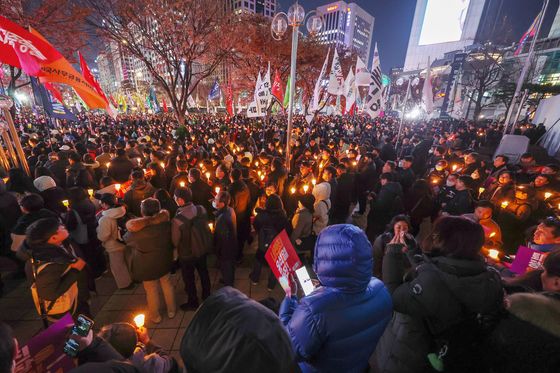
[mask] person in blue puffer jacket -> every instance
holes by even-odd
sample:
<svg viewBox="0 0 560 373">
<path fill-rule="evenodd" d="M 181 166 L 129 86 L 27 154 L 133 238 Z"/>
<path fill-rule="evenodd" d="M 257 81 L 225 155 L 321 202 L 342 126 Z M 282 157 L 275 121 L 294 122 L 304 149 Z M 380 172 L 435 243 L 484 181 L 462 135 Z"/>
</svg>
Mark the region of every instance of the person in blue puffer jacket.
<svg viewBox="0 0 560 373">
<path fill-rule="evenodd" d="M 321 233 L 316 242 L 313 268 L 318 277 L 320 284 L 312 293 L 298 301 L 294 296 L 286 296 L 280 308 L 280 318 L 288 332 L 300 367 L 304 373 L 313 372 L 364 372 L 368 366 L 368 360 L 392 315 L 392 302 L 388 290 L 380 280 L 371 276 L 373 266 L 372 247 L 363 231 L 355 226 L 347 224 L 328 226 Z"/>
</svg>

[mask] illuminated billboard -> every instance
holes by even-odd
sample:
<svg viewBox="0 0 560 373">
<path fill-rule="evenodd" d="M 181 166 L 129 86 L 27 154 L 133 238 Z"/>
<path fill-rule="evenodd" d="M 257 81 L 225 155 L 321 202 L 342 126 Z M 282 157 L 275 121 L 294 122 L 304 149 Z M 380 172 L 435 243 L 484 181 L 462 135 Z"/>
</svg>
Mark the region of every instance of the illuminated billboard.
<svg viewBox="0 0 560 373">
<path fill-rule="evenodd" d="M 426 45 L 456 41 L 461 40 L 463 33 L 466 18 L 470 2 L 470 0 L 427 0 L 426 10 L 424 16 L 418 45 Z"/>
</svg>

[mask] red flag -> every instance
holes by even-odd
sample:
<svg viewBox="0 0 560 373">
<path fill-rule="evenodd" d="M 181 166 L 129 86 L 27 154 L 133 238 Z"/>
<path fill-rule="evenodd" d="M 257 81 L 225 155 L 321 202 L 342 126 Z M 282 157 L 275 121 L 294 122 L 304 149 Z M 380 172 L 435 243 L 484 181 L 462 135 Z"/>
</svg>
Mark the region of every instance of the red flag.
<svg viewBox="0 0 560 373">
<path fill-rule="evenodd" d="M 108 106 L 109 102 L 106 96 L 100 86 L 100 85 L 95 78 L 91 72 L 86 62 L 80 52 L 78 50 L 78 54 L 80 62 L 80 67 L 85 80 L 92 86 L 95 90 L 104 100 L 107 104 Z"/>
<path fill-rule="evenodd" d="M 166 114 L 168 112 L 168 108 L 165 98 L 163 98 L 163 110 Z"/>
<path fill-rule="evenodd" d="M 232 89 L 231 85 L 228 85 L 226 91 L 226 109 L 229 115 L 232 116 L 233 116 L 233 96 Z"/>
<path fill-rule="evenodd" d="M 47 82 L 43 84 L 45 87 L 59 103 L 64 104 L 62 94 L 59 89 L 52 84 L 52 83 Z"/>
<path fill-rule="evenodd" d="M 278 102 L 282 105 L 283 99 L 284 98 L 283 85 L 281 81 L 280 75 L 277 69 L 275 71 L 274 83 L 273 81 L 271 92 Z"/>
</svg>

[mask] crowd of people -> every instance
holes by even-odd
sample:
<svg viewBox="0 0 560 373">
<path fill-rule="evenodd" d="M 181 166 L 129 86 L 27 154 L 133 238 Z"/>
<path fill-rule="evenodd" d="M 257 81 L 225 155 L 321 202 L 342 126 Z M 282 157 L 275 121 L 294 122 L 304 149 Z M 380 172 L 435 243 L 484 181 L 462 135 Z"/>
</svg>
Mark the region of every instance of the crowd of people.
<svg viewBox="0 0 560 373">
<path fill-rule="evenodd" d="M 13 260 L 32 286 L 38 312 L 53 321 L 67 311 L 92 317 L 89 307 L 90 294 L 96 291 L 96 279 L 110 270 L 118 289 L 130 289 L 140 282 L 145 289 L 148 318 L 156 324 L 175 317 L 178 310 L 198 310 L 183 338 L 180 353 L 187 371 L 370 372 L 558 372 L 560 366 L 560 266 L 560 168 L 557 162 L 538 163 L 532 153 L 524 153 L 517 162 L 502 154 L 491 156 L 503 132 L 498 123 L 430 121 L 410 123 L 398 137 L 398 119 L 384 118 L 318 116 L 310 127 L 302 117 L 296 117 L 290 160 L 286 160 L 284 118 L 262 120 L 202 114 L 188 116 L 183 126 L 167 115 L 128 115 L 115 120 L 103 115 L 81 115 L 80 122 L 48 127 L 44 118 L 22 114 L 16 118 L 31 175 L 18 168 L 0 171 L 0 254 Z M 80 339 L 79 370 L 110 369 L 116 371 L 176 372 L 178 363 L 150 340 L 146 332 L 124 322 L 105 326 L 99 335 Z M 275 236 L 285 230 L 300 259 L 312 272 L 315 291 L 302 298 L 293 280 L 281 305 L 271 298 L 255 303 L 233 287 L 237 267 L 251 265 L 250 282 L 258 285 L 264 271 L 269 291 L 280 285 L 264 257 Z M 518 276 L 508 268 L 520 245 L 547 255 L 541 267 Z M 18 348 L 7 327 L 0 324 L 0 360 Z M 213 293 L 208 269 L 215 262 L 223 288 Z M 185 295 L 177 300 L 170 276 L 181 273 Z M 525 124 L 516 130 L 534 140 L 542 128 Z M 164 299 L 166 313 L 161 315 L 160 291 Z M 200 294 L 197 290 L 195 271 L 200 279 Z M 257 253 L 247 255 L 252 244 Z"/>
</svg>

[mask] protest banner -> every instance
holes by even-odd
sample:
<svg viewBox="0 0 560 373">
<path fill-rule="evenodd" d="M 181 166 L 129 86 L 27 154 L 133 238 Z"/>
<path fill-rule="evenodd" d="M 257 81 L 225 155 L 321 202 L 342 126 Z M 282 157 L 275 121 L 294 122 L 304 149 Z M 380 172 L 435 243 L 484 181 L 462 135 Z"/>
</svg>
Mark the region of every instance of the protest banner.
<svg viewBox="0 0 560 373">
<path fill-rule="evenodd" d="M 68 313 L 58 321 L 42 332 L 34 337 L 24 346 L 19 349 L 15 362 L 15 373 L 40 372 L 51 373 L 60 373 L 67 372 L 76 367 L 75 361 L 67 355 L 63 351 L 69 328 L 74 324 L 71 314 Z"/>
<path fill-rule="evenodd" d="M 514 260 L 511 265 L 510 270 L 515 273 L 519 274 L 523 274 L 529 271 L 538 269 L 542 269 L 542 265 L 548 253 L 544 253 L 540 251 L 535 250 L 525 246 L 519 246 L 519 247 Z"/>
<path fill-rule="evenodd" d="M 281 277 L 288 279 L 294 274 L 295 270 L 301 267 L 302 263 L 293 246 L 285 230 L 284 230 L 277 235 L 270 245 L 265 255 L 265 258 L 274 274 L 279 281 Z"/>
</svg>

